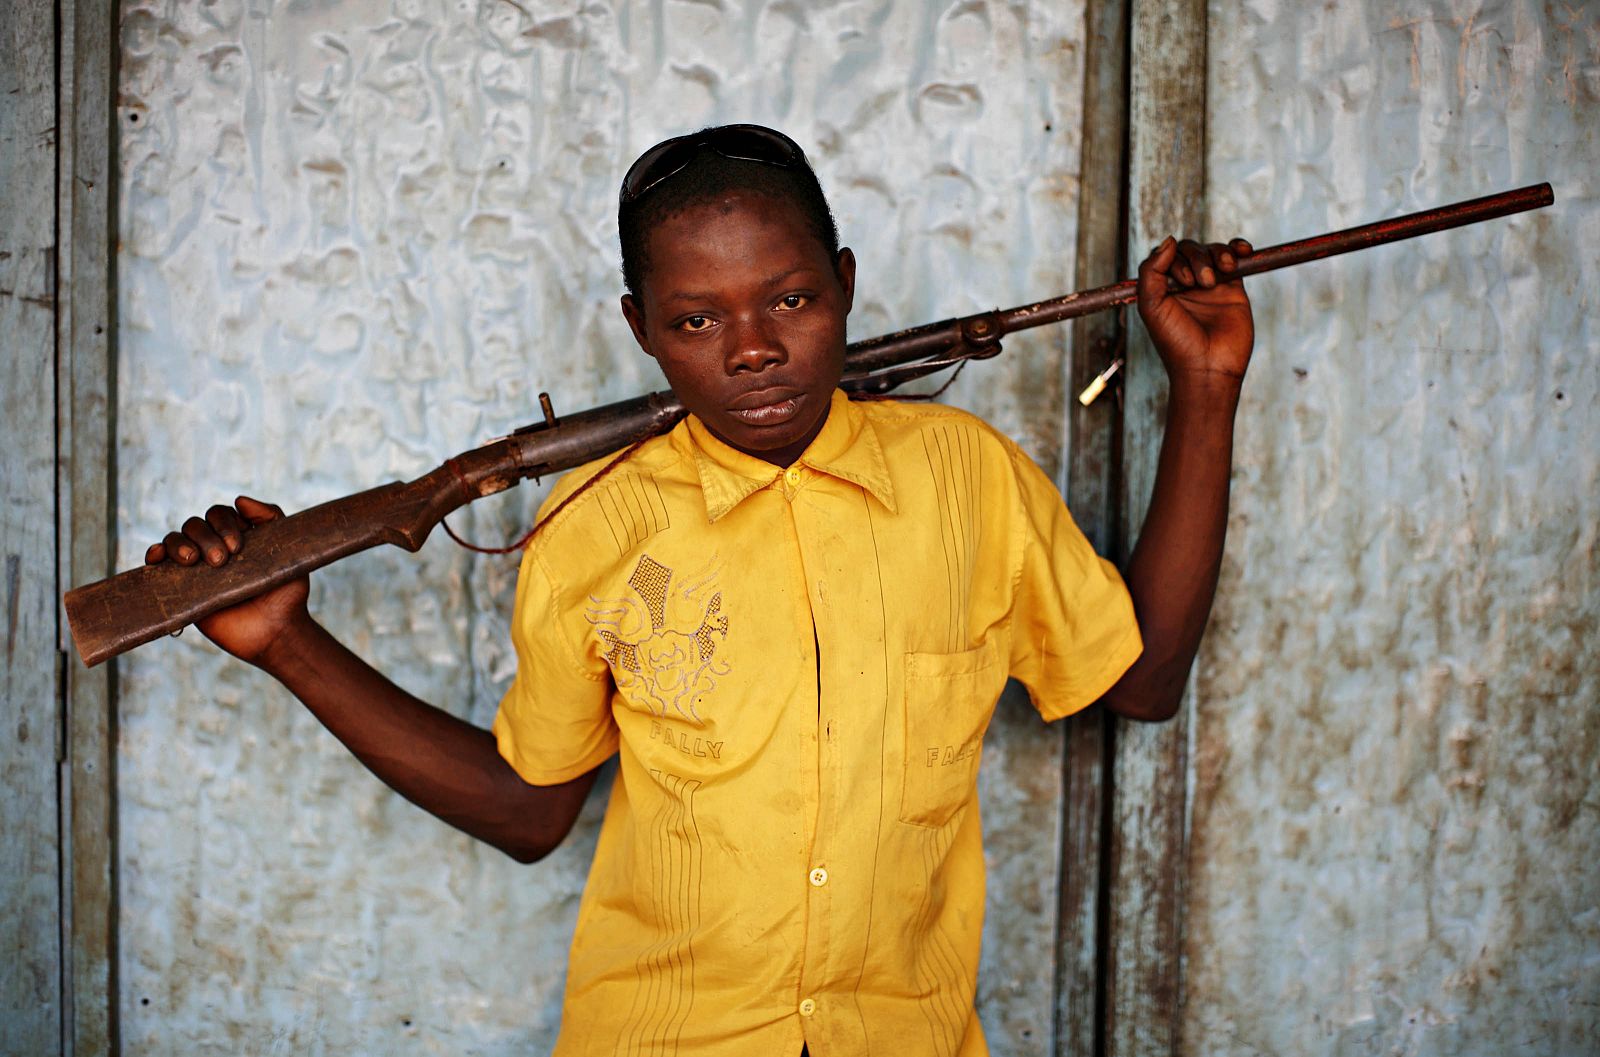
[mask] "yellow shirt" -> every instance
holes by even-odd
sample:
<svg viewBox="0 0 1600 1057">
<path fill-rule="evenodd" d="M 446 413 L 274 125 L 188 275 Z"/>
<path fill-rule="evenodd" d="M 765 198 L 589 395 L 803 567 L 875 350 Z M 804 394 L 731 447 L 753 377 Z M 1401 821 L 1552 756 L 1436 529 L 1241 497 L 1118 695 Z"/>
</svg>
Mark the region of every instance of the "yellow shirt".
<svg viewBox="0 0 1600 1057">
<path fill-rule="evenodd" d="M 836 392 L 825 428 L 796 464 L 785 471 L 722 445 L 693 417 L 646 446 L 545 524 L 523 559 L 512 630 L 520 667 L 493 726 L 502 753 L 529 783 L 552 784 L 581 775 L 620 750 L 621 762 L 580 909 L 570 960 L 558 1054 L 797 1055 L 805 1041 L 815 1057 L 876 1054 L 981 1055 L 987 1051 L 973 1008 L 986 884 L 975 788 L 982 738 L 1008 674 L 1024 682 L 1044 719 L 1060 718 L 1095 701 L 1141 651 L 1131 603 L 1116 570 L 1093 553 L 1049 481 L 1012 442 L 970 414 L 938 405 L 850 402 Z M 547 509 L 596 472 L 599 463 L 563 479 Z"/>
</svg>

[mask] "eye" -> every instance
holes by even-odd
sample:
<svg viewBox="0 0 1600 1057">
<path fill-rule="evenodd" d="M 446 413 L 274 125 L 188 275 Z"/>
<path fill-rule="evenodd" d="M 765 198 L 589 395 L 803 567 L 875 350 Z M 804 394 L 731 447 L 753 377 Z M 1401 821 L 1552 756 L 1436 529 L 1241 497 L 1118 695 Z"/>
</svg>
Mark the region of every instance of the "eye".
<svg viewBox="0 0 1600 1057">
<path fill-rule="evenodd" d="M 713 324 L 709 318 L 701 315 L 692 315 L 677 323 L 678 329 L 692 333 L 702 332 L 709 329 Z"/>
<path fill-rule="evenodd" d="M 801 308 L 811 300 L 808 295 L 791 293 L 781 298 L 776 311 L 791 311 Z"/>
</svg>

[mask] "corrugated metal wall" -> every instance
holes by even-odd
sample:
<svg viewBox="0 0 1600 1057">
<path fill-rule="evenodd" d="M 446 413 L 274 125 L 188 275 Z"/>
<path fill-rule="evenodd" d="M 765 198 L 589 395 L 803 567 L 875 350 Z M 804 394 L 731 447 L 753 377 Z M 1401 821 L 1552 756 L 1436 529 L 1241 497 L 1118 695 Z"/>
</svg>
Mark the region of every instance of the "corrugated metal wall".
<svg viewBox="0 0 1600 1057">
<path fill-rule="evenodd" d="M 183 515 L 245 490 L 294 508 L 430 468 L 447 455 L 536 417 L 535 392 L 550 389 L 559 413 L 661 386 L 620 320 L 614 220 L 615 186 L 631 157 L 658 138 L 709 123 L 747 119 L 782 126 L 809 147 L 861 268 L 854 336 L 1071 289 L 1076 218 L 1082 11 L 1078 3 L 388 3 L 129 3 L 123 6 L 119 528 L 123 566 Z M 555 1034 L 566 946 L 593 843 L 599 798 L 565 848 L 536 868 L 519 867 L 437 824 L 369 779 L 296 703 L 262 676 L 220 658 L 193 633 L 130 654 L 121 670 L 122 1032 L 127 1053 L 516 1053 L 545 1051 Z M 486 725 L 513 668 L 506 632 L 516 561 L 470 557 L 439 536 L 418 556 L 371 553 L 315 577 L 314 610 L 352 646 L 421 696 Z M 1000 1053 L 1045 1053 L 1050 1044 L 1061 743 L 1013 696 L 988 746 L 984 790 L 994 879 L 980 1003 Z M 1064 333 L 1015 340 L 1012 357 L 967 375 L 952 398 L 993 418 L 1050 466 L 1060 461 Z M 498 542 L 519 533 L 543 489 L 528 488 L 452 519 L 470 536 Z"/>
<path fill-rule="evenodd" d="M 1580 1054 L 1600 1051 L 1600 668 L 1594 643 L 1600 608 L 1600 334 L 1595 319 L 1600 260 L 1600 10 L 1593 4 L 1414 0 L 1392 4 L 1211 4 L 1207 203 L 1214 230 L 1277 240 L 1545 179 L 1555 186 L 1554 209 L 1264 278 L 1253 285 L 1260 336 L 1240 422 L 1233 516 L 1221 599 L 1201 661 L 1193 748 L 1183 1052 L 1197 1054 Z"/>
</svg>

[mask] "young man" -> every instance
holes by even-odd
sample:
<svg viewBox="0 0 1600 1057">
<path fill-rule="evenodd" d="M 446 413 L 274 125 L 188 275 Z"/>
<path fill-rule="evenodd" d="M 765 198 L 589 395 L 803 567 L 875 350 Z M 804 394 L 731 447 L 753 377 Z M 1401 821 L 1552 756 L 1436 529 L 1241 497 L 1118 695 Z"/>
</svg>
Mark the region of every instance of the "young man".
<svg viewBox="0 0 1600 1057">
<path fill-rule="evenodd" d="M 303 580 L 207 619 L 200 627 L 221 646 L 282 680 L 379 778 L 439 817 L 527 862 L 543 856 L 564 838 L 603 761 L 622 756 L 573 941 L 559 1055 L 641 1053 L 983 1054 L 986 1048 L 973 1009 L 985 888 L 975 784 L 982 736 L 1006 677 L 1021 679 L 1046 720 L 1101 702 L 1122 715 L 1161 720 L 1174 712 L 1211 604 L 1225 527 L 1233 413 L 1254 337 L 1241 283 L 1220 281 L 1249 246 L 1163 242 L 1140 267 L 1140 310 L 1170 374 L 1171 398 L 1155 493 L 1126 580 L 1091 551 L 1050 484 L 1013 443 L 970 415 L 941 406 L 849 401 L 838 390 L 856 272 L 801 149 L 771 129 L 731 125 L 662 143 L 636 161 L 622 185 L 623 312 L 641 348 L 655 359 L 692 416 L 624 457 L 575 471 L 557 486 L 522 564 L 513 631 L 520 667 L 490 734 L 408 696 L 337 643 L 306 612 Z M 241 497 L 152 546 L 146 560 L 224 563 L 276 509 Z"/>
</svg>

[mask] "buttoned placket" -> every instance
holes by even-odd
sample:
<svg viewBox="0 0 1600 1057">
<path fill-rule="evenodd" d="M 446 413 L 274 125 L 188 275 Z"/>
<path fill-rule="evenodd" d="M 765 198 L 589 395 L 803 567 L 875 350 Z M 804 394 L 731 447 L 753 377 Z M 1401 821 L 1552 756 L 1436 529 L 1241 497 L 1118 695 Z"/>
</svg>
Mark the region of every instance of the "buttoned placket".
<svg viewBox="0 0 1600 1057">
<path fill-rule="evenodd" d="M 799 464 L 793 464 L 778 475 L 774 482 L 782 492 L 786 499 L 792 503 L 805 480 L 806 472 Z"/>
<path fill-rule="evenodd" d="M 884 820 L 894 817 L 882 761 L 887 735 L 887 613 L 873 510 L 895 511 L 894 492 L 876 433 L 839 394 L 835 394 L 832 436 L 825 434 L 803 461 L 781 469 L 724 449 L 691 418 L 688 432 L 698 446 L 692 453 L 704 492 L 708 518 L 715 524 L 758 491 L 783 501 L 765 527 L 764 548 L 793 547 L 794 558 L 763 563 L 786 583 L 787 595 L 808 608 L 793 614 L 793 640 L 801 656 L 801 672 L 815 671 L 815 704 L 806 708 L 804 686 L 785 688 L 795 710 L 783 722 L 796 753 L 795 782 L 802 814 L 788 882 L 801 914 L 789 1008 L 801 1021 L 802 1036 L 815 1047 L 858 1037 L 855 1018 L 834 1016 L 867 966 L 876 892 L 871 870 L 856 867 L 875 861 Z M 855 795 L 871 806 L 862 814 L 843 806 Z M 788 539 L 780 525 L 788 513 Z M 859 760 L 855 754 L 870 746 L 873 750 Z"/>
<path fill-rule="evenodd" d="M 835 809 L 833 789 L 837 781 L 837 764 L 826 731 L 830 704 L 824 691 L 825 678 L 823 663 L 824 640 L 823 621 L 818 609 L 826 604 L 818 597 L 814 572 L 806 567 L 807 540 L 803 539 L 803 518 L 797 517 L 795 507 L 801 488 L 808 483 L 809 471 L 795 463 L 778 476 L 776 482 L 787 500 L 791 526 L 812 625 L 817 706 L 807 711 L 811 727 L 805 780 L 808 786 L 805 798 L 811 811 L 806 830 L 807 851 L 815 855 L 829 830 Z M 819 1000 L 814 994 L 815 988 L 828 977 L 832 893 L 828 889 L 829 872 L 819 861 L 814 861 L 805 876 L 806 906 L 798 1012 L 809 1020 L 818 1012 Z"/>
</svg>

